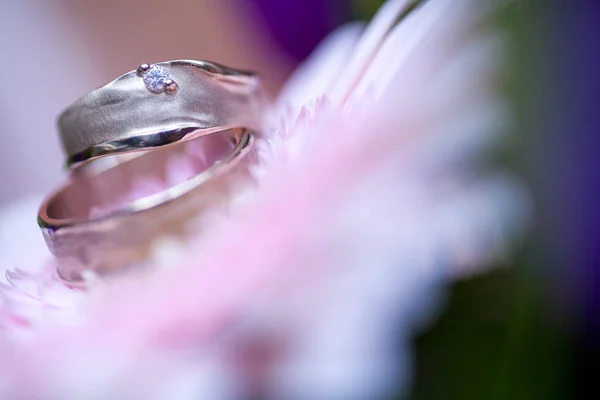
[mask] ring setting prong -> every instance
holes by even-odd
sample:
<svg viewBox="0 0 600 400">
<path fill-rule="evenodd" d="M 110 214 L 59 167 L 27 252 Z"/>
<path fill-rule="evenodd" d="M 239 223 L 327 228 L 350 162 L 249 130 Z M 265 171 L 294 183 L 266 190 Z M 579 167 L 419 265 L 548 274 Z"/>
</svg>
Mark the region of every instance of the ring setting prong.
<svg viewBox="0 0 600 400">
<path fill-rule="evenodd" d="M 137 68 L 137 74 L 141 76 L 142 75 L 150 70 L 152 66 L 150 64 L 144 63 Z"/>
<path fill-rule="evenodd" d="M 166 92 L 170 94 L 172 94 L 176 92 L 178 88 L 178 86 L 176 82 L 174 80 L 170 79 L 166 79 L 164 82 Z"/>
</svg>

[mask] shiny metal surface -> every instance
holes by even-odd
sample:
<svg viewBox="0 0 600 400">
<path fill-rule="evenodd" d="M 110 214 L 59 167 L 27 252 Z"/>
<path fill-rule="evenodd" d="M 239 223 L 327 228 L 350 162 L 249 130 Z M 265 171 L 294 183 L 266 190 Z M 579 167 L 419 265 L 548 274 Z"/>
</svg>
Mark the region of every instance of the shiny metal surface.
<svg viewBox="0 0 600 400">
<path fill-rule="evenodd" d="M 92 159 L 111 154 L 135 151 L 168 145 L 183 140 L 187 140 L 231 128 L 242 127 L 259 131 L 265 100 L 258 77 L 250 72 L 236 70 L 217 64 L 203 61 L 178 60 L 153 64 L 167 70 L 170 79 L 176 83 L 176 90 L 167 90 L 161 94 L 148 91 L 138 70 L 131 71 L 82 97 L 60 115 L 58 123 L 61 140 L 66 153 L 68 166 L 75 166 Z M 149 66 L 142 64 L 141 68 Z"/>
<path fill-rule="evenodd" d="M 252 150 L 253 136 L 246 130 L 238 129 L 147 152 L 140 156 L 123 160 L 114 166 L 76 176 L 46 199 L 39 210 L 38 221 L 49 249 L 59 262 L 58 272 L 65 280 L 73 282 L 81 281 L 84 271 L 92 271 L 100 275 L 110 274 L 147 259 L 155 240 L 165 235 L 181 237 L 185 235 L 187 223 L 205 210 L 227 200 L 240 180 L 249 179 L 248 165 L 254 160 Z M 198 164 L 196 174 L 183 182 L 135 199 L 122 201 L 123 194 L 128 193 L 141 176 L 166 179 L 169 160 L 188 153 L 191 146 L 211 147 L 214 153 L 208 161 L 203 157 L 207 169 Z M 119 206 L 98 215 L 93 215 L 92 208 L 120 202 Z"/>
</svg>

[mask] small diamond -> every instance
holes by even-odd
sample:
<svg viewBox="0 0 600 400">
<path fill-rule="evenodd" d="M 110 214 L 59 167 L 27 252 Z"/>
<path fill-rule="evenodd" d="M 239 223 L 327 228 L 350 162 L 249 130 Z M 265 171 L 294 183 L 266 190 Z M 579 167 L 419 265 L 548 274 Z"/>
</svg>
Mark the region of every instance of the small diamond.
<svg viewBox="0 0 600 400">
<path fill-rule="evenodd" d="M 155 93 L 162 93 L 165 89 L 165 82 L 169 77 L 168 73 L 163 67 L 157 66 L 152 66 L 148 71 L 143 74 L 143 80 L 148 90 Z"/>
</svg>

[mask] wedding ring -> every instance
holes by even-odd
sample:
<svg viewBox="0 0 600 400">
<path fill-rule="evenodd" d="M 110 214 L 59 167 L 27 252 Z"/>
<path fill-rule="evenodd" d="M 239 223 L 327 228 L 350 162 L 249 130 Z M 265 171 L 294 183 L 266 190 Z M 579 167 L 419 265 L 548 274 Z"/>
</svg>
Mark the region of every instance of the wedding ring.
<svg viewBox="0 0 600 400">
<path fill-rule="evenodd" d="M 244 128 L 226 130 L 217 135 L 210 135 L 147 152 L 141 156 L 132 158 L 108 168 L 72 176 L 69 181 L 46 199 L 39 210 L 38 221 L 49 249 L 58 261 L 58 273 L 65 281 L 80 282 L 86 270 L 100 275 L 105 275 L 146 260 L 151 253 L 154 241 L 164 235 L 180 237 L 185 234 L 188 223 L 207 209 L 228 200 L 241 181 L 251 176 L 248 167 L 253 158 L 252 148 L 253 134 Z"/>
<path fill-rule="evenodd" d="M 258 132 L 265 101 L 257 76 L 250 72 L 237 70 L 206 61 L 176 60 L 149 65 L 144 63 L 136 70 L 129 72 L 80 98 L 60 115 L 58 122 L 60 137 L 67 156 L 67 166 L 74 167 L 103 156 L 150 149 L 200 137 L 232 128 L 242 127 Z"/>
</svg>

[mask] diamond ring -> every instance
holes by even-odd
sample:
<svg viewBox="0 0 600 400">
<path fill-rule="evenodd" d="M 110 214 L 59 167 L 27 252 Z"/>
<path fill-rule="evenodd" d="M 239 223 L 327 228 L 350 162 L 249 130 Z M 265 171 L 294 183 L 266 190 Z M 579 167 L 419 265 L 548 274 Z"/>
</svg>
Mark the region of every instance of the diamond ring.
<svg viewBox="0 0 600 400">
<path fill-rule="evenodd" d="M 257 76 L 250 72 L 233 69 L 212 62 L 187 60 L 177 60 L 152 64 L 144 64 L 82 97 L 61 114 L 58 121 L 60 137 L 67 156 L 67 165 L 73 168 L 100 157 L 148 149 L 163 146 L 232 128 L 245 128 L 256 131 L 260 129 L 260 120 L 265 103 L 265 98 Z"/>
</svg>

